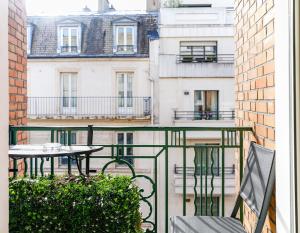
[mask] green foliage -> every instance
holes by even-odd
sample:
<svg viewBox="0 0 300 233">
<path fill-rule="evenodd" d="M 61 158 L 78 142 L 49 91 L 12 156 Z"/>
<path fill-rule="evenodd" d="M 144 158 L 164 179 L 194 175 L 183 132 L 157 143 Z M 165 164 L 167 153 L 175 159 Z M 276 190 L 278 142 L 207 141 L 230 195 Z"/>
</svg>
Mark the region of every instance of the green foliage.
<svg viewBox="0 0 300 233">
<path fill-rule="evenodd" d="M 79 233 L 90 232 L 105 233 L 141 233 L 141 215 L 139 211 L 139 202 L 140 198 L 138 189 L 132 182 L 130 177 L 120 176 L 115 177 L 100 175 L 88 178 L 80 177 L 70 177 L 66 178 L 58 177 L 52 179 L 48 178 L 38 178 L 33 180 L 27 179 L 12 180 L 9 187 L 10 199 L 10 232 L 17 233 L 54 233 L 58 232 Z"/>
</svg>

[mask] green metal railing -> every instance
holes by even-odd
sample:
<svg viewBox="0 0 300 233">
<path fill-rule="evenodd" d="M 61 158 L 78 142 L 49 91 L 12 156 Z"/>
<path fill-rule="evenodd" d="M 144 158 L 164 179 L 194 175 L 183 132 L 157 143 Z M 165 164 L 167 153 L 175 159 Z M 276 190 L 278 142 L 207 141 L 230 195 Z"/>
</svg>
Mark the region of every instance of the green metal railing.
<svg viewBox="0 0 300 233">
<path fill-rule="evenodd" d="M 50 140 L 50 142 L 59 142 L 60 135 L 63 131 L 65 145 L 71 145 L 71 132 L 87 132 L 92 130 L 93 133 L 87 138 L 87 145 L 103 146 L 105 150 L 102 154 L 92 155 L 85 159 L 85 164 L 86 174 L 96 171 L 90 169 L 90 165 L 101 159 L 105 159 L 105 162 L 98 164 L 101 172 L 107 172 L 110 165 L 115 164 L 122 164 L 128 168 L 134 180 L 143 178 L 150 182 L 151 189 L 148 195 L 145 194 L 145 190 L 141 189 L 141 201 L 149 207 L 149 213 L 143 218 L 143 222 L 150 228 L 145 232 L 168 232 L 169 228 L 170 207 L 169 196 L 171 192 L 170 187 L 170 181 L 173 169 L 170 164 L 175 157 L 180 157 L 182 164 L 178 164 L 182 167 L 182 216 L 187 215 L 187 187 L 188 169 L 191 165 L 186 165 L 194 160 L 194 167 L 199 167 L 199 162 L 201 163 L 201 167 L 205 166 L 204 171 L 198 172 L 194 168 L 194 204 L 195 210 L 194 214 L 199 213 L 202 215 L 212 215 L 215 203 L 213 202 L 214 192 L 214 181 L 217 176 L 221 179 L 220 216 L 225 216 L 225 190 L 226 186 L 225 171 L 225 161 L 227 152 L 239 155 L 239 167 L 243 168 L 243 143 L 245 133 L 253 131 L 251 128 L 243 128 L 231 127 L 227 128 L 213 127 L 157 127 L 153 126 L 145 127 L 97 127 L 93 126 L 79 127 L 51 127 L 29 126 L 10 126 L 10 144 L 14 145 L 18 144 L 17 137 L 18 132 L 27 132 L 30 143 L 35 132 L 44 132 Z M 97 143 L 95 134 L 104 133 L 110 132 L 114 134 L 122 132 L 124 133 L 131 132 L 139 134 L 144 133 L 148 143 L 142 144 L 118 144 L 114 142 L 106 144 Z M 24 176 L 35 177 L 48 175 L 52 176 L 56 173 L 54 157 L 47 162 L 51 165 L 47 171 L 44 159 L 24 159 Z M 151 176 L 147 174 L 141 174 L 140 170 L 125 159 L 143 160 L 151 165 Z M 120 148 L 123 150 L 127 148 L 134 148 L 140 152 L 125 157 L 119 154 Z M 192 142 L 196 140 L 208 141 L 212 138 L 215 138 L 219 144 L 196 144 Z M 221 156 L 218 157 L 219 174 L 215 175 L 215 162 L 214 152 Z M 68 164 L 66 170 L 69 175 L 75 172 L 71 163 L 71 159 L 68 158 Z M 17 163 L 15 159 L 13 174 L 14 178 L 18 176 Z M 201 210 L 197 211 L 197 202 L 199 196 Z M 243 169 L 239 170 L 240 180 L 243 175 Z M 141 153 L 144 151 L 149 151 L 150 148 L 152 154 Z M 243 218 L 242 207 L 239 216 Z M 196 153 L 202 155 L 196 159 Z M 164 185 L 160 185 L 163 181 Z"/>
</svg>

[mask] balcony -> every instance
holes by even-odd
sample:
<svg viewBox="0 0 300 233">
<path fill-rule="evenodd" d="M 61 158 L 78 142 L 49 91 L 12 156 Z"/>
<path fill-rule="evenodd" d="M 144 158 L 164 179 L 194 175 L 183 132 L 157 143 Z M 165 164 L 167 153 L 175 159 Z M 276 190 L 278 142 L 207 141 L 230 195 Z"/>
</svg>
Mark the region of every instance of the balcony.
<svg viewBox="0 0 300 233">
<path fill-rule="evenodd" d="M 201 167 L 203 168 L 197 167 L 195 172 L 195 167 L 186 167 L 186 178 L 187 194 L 191 195 L 194 194 L 194 189 L 197 189 L 197 192 L 201 192 L 201 187 L 208 186 L 207 193 L 210 193 L 214 187 L 213 193 L 217 196 L 222 194 L 222 169 L 224 169 L 225 183 L 226 181 L 225 191 L 225 195 L 234 195 L 236 191 L 235 186 L 235 171 L 236 169 L 234 165 L 222 168 L 220 167 L 207 168 L 206 166 Z M 175 165 L 174 174 L 175 184 L 174 182 L 175 188 L 175 193 L 182 194 L 183 178 L 184 167 Z M 212 181 L 212 179 L 214 184 L 212 188 L 209 185 Z M 198 186 L 194 184 L 203 184 Z"/>
<path fill-rule="evenodd" d="M 177 63 L 210 63 L 229 64 L 233 64 L 234 62 L 234 55 L 232 54 L 219 54 L 215 55 L 197 54 L 193 54 L 187 55 L 179 54 L 181 55 L 177 55 Z"/>
<path fill-rule="evenodd" d="M 132 97 L 128 98 L 116 97 L 28 97 L 28 117 L 32 119 L 97 119 L 151 119 L 151 97 Z"/>
<path fill-rule="evenodd" d="M 228 55 L 220 54 L 216 56 L 206 55 L 185 55 L 165 54 L 161 54 L 160 58 L 161 60 L 160 64 L 161 64 L 159 72 L 160 77 L 182 77 L 189 78 L 210 77 L 214 78 L 223 77 L 234 77 L 234 56 L 229 54 Z"/>
<path fill-rule="evenodd" d="M 174 120 L 186 120 L 190 121 L 205 120 L 234 120 L 235 118 L 235 111 L 205 111 L 201 112 L 197 111 L 174 111 Z"/>
<path fill-rule="evenodd" d="M 69 145 L 73 144 L 71 134 L 78 131 L 82 137 L 78 145 L 88 145 L 103 146 L 104 150 L 82 159 L 78 165 L 86 174 L 103 173 L 117 174 L 124 173 L 134 178 L 136 184 L 140 187 L 142 196 L 140 200 L 143 226 L 145 232 L 169 232 L 170 223 L 169 216 L 177 216 L 196 215 L 197 204 L 205 198 L 205 213 L 211 213 L 215 200 L 219 200 L 217 214 L 221 216 L 227 216 L 232 206 L 227 196 L 234 194 L 235 171 L 242 177 L 243 172 L 227 165 L 235 155 L 240 168 L 244 165 L 244 136 L 252 132 L 251 128 L 228 127 L 224 128 L 211 127 L 207 128 L 199 127 L 94 127 L 67 127 L 11 126 L 10 131 L 10 145 L 18 144 L 18 135 L 22 132 L 28 135 L 28 143 L 35 143 L 60 142 L 61 134 L 65 137 L 64 144 Z M 57 159 L 42 159 L 33 158 L 24 160 L 24 176 L 32 178 L 55 175 L 57 171 Z M 210 140 L 207 144 L 203 144 L 203 137 L 191 140 L 188 135 L 194 132 L 200 132 L 204 134 L 215 132 L 220 136 L 214 140 L 219 144 L 212 144 Z M 118 144 L 112 135 L 130 132 L 135 135 L 132 144 Z M 72 165 L 72 158 L 68 158 L 68 163 L 64 171 L 70 175 L 78 173 L 77 168 Z M 196 153 L 200 153 L 200 163 L 206 157 L 206 162 L 202 164 L 202 172 L 197 172 L 198 164 L 195 159 Z M 17 161 L 13 160 L 14 167 L 12 176 L 16 178 L 18 174 L 18 166 Z M 125 156 L 121 151 L 127 150 L 132 147 L 133 154 Z M 176 181 L 175 176 L 180 176 L 180 182 Z M 130 158 L 133 164 L 127 163 Z M 187 199 L 195 199 L 188 203 Z M 219 157 L 217 162 L 214 156 Z"/>
</svg>

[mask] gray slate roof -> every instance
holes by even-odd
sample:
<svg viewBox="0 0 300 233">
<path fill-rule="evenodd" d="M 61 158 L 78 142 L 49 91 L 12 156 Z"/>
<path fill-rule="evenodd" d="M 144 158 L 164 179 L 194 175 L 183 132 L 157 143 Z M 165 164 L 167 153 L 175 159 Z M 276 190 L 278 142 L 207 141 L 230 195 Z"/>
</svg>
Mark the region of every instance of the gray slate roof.
<svg viewBox="0 0 300 233">
<path fill-rule="evenodd" d="M 127 14 L 125 11 L 120 14 L 101 14 L 81 15 L 59 16 L 29 16 L 27 20 L 27 24 L 31 24 L 33 27 L 32 41 L 31 48 L 31 54 L 27 56 L 30 58 L 47 57 L 125 57 L 131 56 L 138 57 L 147 57 L 149 54 L 149 40 L 148 36 L 149 32 L 157 30 L 158 24 L 157 14 L 153 13 Z M 137 22 L 137 53 L 133 55 L 117 55 L 113 54 L 113 22 L 120 19 L 124 18 L 124 17 Z M 57 28 L 60 23 L 66 21 L 73 21 L 81 24 L 82 31 L 81 48 L 81 54 L 76 55 L 63 55 L 57 54 Z"/>
</svg>

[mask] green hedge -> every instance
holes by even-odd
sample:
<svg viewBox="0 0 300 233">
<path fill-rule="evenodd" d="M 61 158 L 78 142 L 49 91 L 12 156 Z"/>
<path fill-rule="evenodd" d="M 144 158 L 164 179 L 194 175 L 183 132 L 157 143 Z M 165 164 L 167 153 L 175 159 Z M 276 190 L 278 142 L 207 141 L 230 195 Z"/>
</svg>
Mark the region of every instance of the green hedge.
<svg viewBox="0 0 300 233">
<path fill-rule="evenodd" d="M 78 177 L 60 178 L 48 179 L 50 178 L 25 179 L 11 180 L 9 192 L 10 194 L 10 232 L 17 233 L 21 232 L 24 233 L 46 233 L 65 232 L 72 233 L 95 232 L 100 233 L 104 232 L 113 233 L 141 233 L 141 215 L 139 211 L 139 195 L 138 188 L 132 184 L 130 177 L 121 176 L 115 177 L 101 175 L 90 178 Z"/>
</svg>

